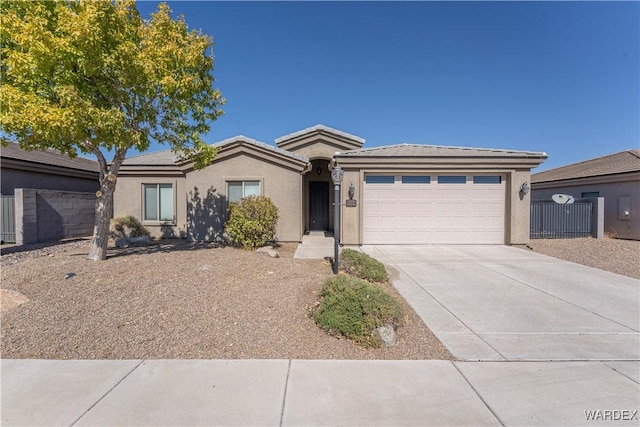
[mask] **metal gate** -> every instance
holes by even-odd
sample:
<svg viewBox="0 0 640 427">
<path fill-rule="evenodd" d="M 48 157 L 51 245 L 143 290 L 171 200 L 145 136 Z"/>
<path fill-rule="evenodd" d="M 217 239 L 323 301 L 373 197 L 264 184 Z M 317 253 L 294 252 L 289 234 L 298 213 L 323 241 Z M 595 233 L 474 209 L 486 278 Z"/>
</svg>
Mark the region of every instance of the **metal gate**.
<svg viewBox="0 0 640 427">
<path fill-rule="evenodd" d="M 563 238 L 588 237 L 592 235 L 592 203 L 588 202 L 579 202 L 571 204 L 559 204 L 552 202 L 531 202 L 531 211 L 530 238 Z"/>
<path fill-rule="evenodd" d="M 4 243 L 16 241 L 15 216 L 15 201 L 14 196 L 2 195 L 0 198 L 0 216 L 1 214 L 0 223 L 1 228 L 0 231 L 1 239 Z"/>
</svg>

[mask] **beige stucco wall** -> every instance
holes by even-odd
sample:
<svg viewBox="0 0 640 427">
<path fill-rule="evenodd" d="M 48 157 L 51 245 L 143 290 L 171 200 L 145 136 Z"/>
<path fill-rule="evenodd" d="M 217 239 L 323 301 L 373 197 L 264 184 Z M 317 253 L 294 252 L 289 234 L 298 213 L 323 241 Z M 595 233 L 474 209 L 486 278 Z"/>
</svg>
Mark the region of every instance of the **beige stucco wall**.
<svg viewBox="0 0 640 427">
<path fill-rule="evenodd" d="M 326 141 L 316 140 L 311 143 L 298 148 L 293 149 L 292 152 L 304 156 L 311 160 L 316 159 L 324 159 L 329 160 L 333 158 L 334 154 L 338 151 L 340 151 L 339 147 Z"/>
<path fill-rule="evenodd" d="M 507 220 L 505 238 L 507 244 L 516 245 L 522 245 L 529 243 L 530 231 L 530 208 L 531 192 L 525 195 L 520 190 L 522 184 L 526 182 L 530 186 L 530 170 L 513 170 L 507 176 L 506 188 L 507 193 L 506 208 L 507 209 L 506 216 Z"/>
<path fill-rule="evenodd" d="M 114 194 L 114 217 L 127 216 L 133 216 L 140 220 L 155 238 L 166 237 L 186 237 L 185 218 L 185 214 L 186 208 L 183 203 L 178 203 L 178 200 L 184 200 L 185 188 L 185 180 L 184 176 L 158 176 L 146 177 L 119 175 L 116 186 L 116 190 Z M 143 221 L 143 201 L 142 192 L 143 184 L 173 184 L 174 188 L 174 214 L 176 218 L 176 222 L 166 222 L 166 223 Z"/>
<path fill-rule="evenodd" d="M 142 183 L 174 183 L 174 210 L 176 217 L 174 224 L 163 224 L 151 222 L 142 223 L 151 230 L 153 237 L 185 237 L 191 240 L 215 240 L 220 237 L 226 214 L 226 181 L 253 180 L 261 181 L 261 194 L 270 198 L 280 211 L 276 237 L 281 241 L 300 241 L 302 236 L 302 177 L 298 172 L 246 154 L 242 154 L 215 161 L 203 170 L 187 172 L 185 177 L 159 177 L 145 178 L 123 174 L 119 177 L 115 195 L 114 208 L 114 216 L 131 215 L 142 219 Z"/>
<path fill-rule="evenodd" d="M 230 181 L 251 180 L 257 180 L 261 182 L 261 189 L 262 195 L 269 197 L 279 210 L 279 218 L 276 237 L 281 241 L 300 241 L 302 234 L 302 225 L 301 216 L 302 210 L 301 175 L 297 172 L 245 154 L 244 154 L 214 162 L 211 166 L 199 171 L 193 171 L 187 175 L 187 191 L 193 191 L 196 187 L 203 193 L 213 188 L 220 197 L 220 206 L 226 206 L 226 182 Z M 221 214 L 225 214 L 223 207 Z"/>
<path fill-rule="evenodd" d="M 356 169 L 347 169 L 344 174 L 341 195 L 341 227 L 341 242 L 345 245 L 358 245 L 362 244 L 361 230 L 362 206 L 363 173 Z M 354 198 L 356 205 L 355 207 L 347 207 L 344 204 L 348 198 L 348 187 L 352 181 L 355 187 Z"/>
<path fill-rule="evenodd" d="M 536 189 L 532 190 L 532 196 L 533 200 L 551 200 L 551 196 L 558 193 L 571 195 L 576 199 L 582 198 L 582 193 L 591 192 L 599 192 L 600 197 L 604 197 L 604 231 L 616 237 L 628 239 L 640 240 L 640 181 L 630 181 L 626 182 L 604 183 L 597 183 L 581 185 L 567 185 L 550 188 Z M 630 197 L 630 214 L 628 219 L 621 219 L 619 213 L 619 205 L 621 197 Z"/>
</svg>

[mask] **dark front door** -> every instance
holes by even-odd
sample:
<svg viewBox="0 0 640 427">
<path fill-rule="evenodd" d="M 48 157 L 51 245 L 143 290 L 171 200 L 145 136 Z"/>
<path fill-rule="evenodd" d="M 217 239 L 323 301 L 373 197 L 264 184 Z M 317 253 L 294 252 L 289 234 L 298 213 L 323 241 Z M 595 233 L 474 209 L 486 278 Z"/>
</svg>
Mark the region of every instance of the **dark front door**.
<svg viewBox="0 0 640 427">
<path fill-rule="evenodd" d="M 329 182 L 309 182 L 309 230 L 328 230 L 329 226 Z"/>
</svg>

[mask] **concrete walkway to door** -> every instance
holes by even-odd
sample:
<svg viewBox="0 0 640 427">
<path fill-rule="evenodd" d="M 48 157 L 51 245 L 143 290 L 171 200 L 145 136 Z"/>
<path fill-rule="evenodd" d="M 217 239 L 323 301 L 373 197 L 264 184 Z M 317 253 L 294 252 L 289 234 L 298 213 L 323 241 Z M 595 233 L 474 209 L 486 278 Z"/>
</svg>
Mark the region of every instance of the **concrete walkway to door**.
<svg viewBox="0 0 640 427">
<path fill-rule="evenodd" d="M 452 354 L 461 360 L 476 361 L 559 361 L 640 361 L 640 282 L 635 279 L 572 263 L 514 247 L 500 246 L 413 246 L 363 246 L 362 250 L 392 268 L 392 278 L 395 286 Z"/>
<path fill-rule="evenodd" d="M 334 240 L 333 233 L 322 231 L 311 231 L 304 235 L 302 241 L 298 246 L 294 255 L 294 258 L 307 259 L 317 259 L 334 258 Z"/>
</svg>

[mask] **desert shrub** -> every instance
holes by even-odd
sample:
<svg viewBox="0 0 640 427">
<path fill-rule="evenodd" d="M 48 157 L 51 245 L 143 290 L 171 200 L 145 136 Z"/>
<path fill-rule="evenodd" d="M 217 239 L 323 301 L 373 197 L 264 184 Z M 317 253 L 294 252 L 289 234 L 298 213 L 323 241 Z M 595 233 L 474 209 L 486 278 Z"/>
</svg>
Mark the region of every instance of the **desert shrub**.
<svg viewBox="0 0 640 427">
<path fill-rule="evenodd" d="M 263 246 L 268 242 L 273 241 L 275 238 L 278 215 L 278 210 L 268 197 L 260 196 L 252 196 L 243 199 L 239 202 L 231 203 L 228 209 L 227 218 L 225 225 L 225 229 L 230 243 L 241 246 L 245 249 L 250 249 Z"/>
<path fill-rule="evenodd" d="M 387 282 L 389 278 L 386 270 L 383 264 L 368 255 L 358 251 L 350 249 L 343 249 L 341 253 L 340 264 L 340 270 L 370 282 Z"/>
<path fill-rule="evenodd" d="M 402 316 L 402 307 L 399 301 L 390 295 L 379 286 L 352 276 L 342 274 L 325 280 L 321 294 L 322 299 L 314 314 L 315 321 L 322 328 L 330 333 L 338 333 L 367 347 L 376 347 L 381 345 L 375 336 L 375 329 L 388 324 L 399 327 Z"/>
<path fill-rule="evenodd" d="M 113 239 L 135 237 L 150 236 L 150 232 L 140 223 L 138 219 L 132 216 L 123 216 L 112 219 L 110 223 L 110 235 Z"/>
</svg>

